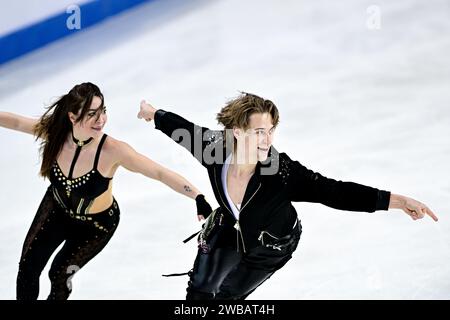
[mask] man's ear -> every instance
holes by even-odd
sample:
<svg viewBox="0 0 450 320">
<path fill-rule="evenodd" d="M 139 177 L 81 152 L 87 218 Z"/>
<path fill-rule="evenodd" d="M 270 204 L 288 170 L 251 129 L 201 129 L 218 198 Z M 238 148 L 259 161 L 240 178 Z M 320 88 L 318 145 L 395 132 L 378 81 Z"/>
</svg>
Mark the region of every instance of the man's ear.
<svg viewBox="0 0 450 320">
<path fill-rule="evenodd" d="M 239 138 L 242 134 L 242 130 L 240 128 L 234 127 L 233 128 L 233 134 L 236 139 L 240 139 Z"/>
</svg>

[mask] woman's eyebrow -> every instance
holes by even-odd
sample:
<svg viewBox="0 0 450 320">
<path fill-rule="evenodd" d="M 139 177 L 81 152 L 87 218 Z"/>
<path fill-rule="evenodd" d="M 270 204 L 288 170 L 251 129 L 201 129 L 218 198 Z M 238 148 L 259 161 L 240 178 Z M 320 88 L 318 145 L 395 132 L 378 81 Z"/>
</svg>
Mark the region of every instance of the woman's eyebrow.
<svg viewBox="0 0 450 320">
<path fill-rule="evenodd" d="M 101 108 L 100 107 L 96 109 L 89 109 L 88 112 L 92 112 L 90 111 L 95 112 L 96 112 L 100 110 Z M 105 106 L 104 105 L 102 109 L 105 109 L 107 107 Z"/>
</svg>

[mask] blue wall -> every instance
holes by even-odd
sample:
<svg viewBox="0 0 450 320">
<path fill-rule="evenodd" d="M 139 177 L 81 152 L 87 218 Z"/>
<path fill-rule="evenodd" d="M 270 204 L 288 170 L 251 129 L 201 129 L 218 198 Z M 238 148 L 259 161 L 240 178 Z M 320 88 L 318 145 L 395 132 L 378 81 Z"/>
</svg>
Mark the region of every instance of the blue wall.
<svg viewBox="0 0 450 320">
<path fill-rule="evenodd" d="M 4 63 L 32 51 L 61 38 L 83 30 L 107 18 L 144 2 L 150 2 L 154 0 L 97 0 L 80 5 L 81 17 L 81 28 L 72 30 L 66 27 L 66 20 L 72 15 L 69 13 L 63 12 L 39 22 L 9 34 L 0 37 L 0 64 Z"/>
</svg>

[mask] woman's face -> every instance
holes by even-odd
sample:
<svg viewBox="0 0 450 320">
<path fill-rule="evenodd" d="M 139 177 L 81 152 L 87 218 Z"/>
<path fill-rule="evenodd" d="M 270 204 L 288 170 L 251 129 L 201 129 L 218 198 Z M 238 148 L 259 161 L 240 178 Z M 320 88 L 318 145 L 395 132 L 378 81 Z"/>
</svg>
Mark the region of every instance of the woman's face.
<svg viewBox="0 0 450 320">
<path fill-rule="evenodd" d="M 272 121 L 272 116 L 268 113 L 253 113 L 249 119 L 249 128 L 246 130 L 237 128 L 233 129 L 237 142 L 237 162 L 254 164 L 258 161 L 263 161 L 267 159 L 269 150 L 272 144 L 275 128 Z"/>
<path fill-rule="evenodd" d="M 102 109 L 100 109 L 102 102 L 101 98 L 94 96 L 90 107 L 88 111 L 83 120 L 79 122 L 74 121 L 81 112 L 76 116 L 72 113 L 68 113 L 73 125 L 74 134 L 81 139 L 85 140 L 91 137 L 97 138 L 103 136 L 103 129 L 107 121 L 106 108 L 104 105 Z"/>
</svg>

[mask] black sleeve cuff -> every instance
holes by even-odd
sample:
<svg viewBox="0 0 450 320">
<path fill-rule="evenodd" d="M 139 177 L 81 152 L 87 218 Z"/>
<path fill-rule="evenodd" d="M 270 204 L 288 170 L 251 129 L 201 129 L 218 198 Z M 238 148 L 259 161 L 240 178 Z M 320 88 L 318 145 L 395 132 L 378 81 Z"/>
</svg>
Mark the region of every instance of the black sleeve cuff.
<svg viewBox="0 0 450 320">
<path fill-rule="evenodd" d="M 154 119 L 155 123 L 155 128 L 157 129 L 161 129 L 160 119 L 163 117 L 166 112 L 162 109 L 158 109 L 155 113 Z"/>
<path fill-rule="evenodd" d="M 389 191 L 379 190 L 376 204 L 376 210 L 387 210 L 389 209 L 390 197 L 391 193 Z"/>
</svg>

